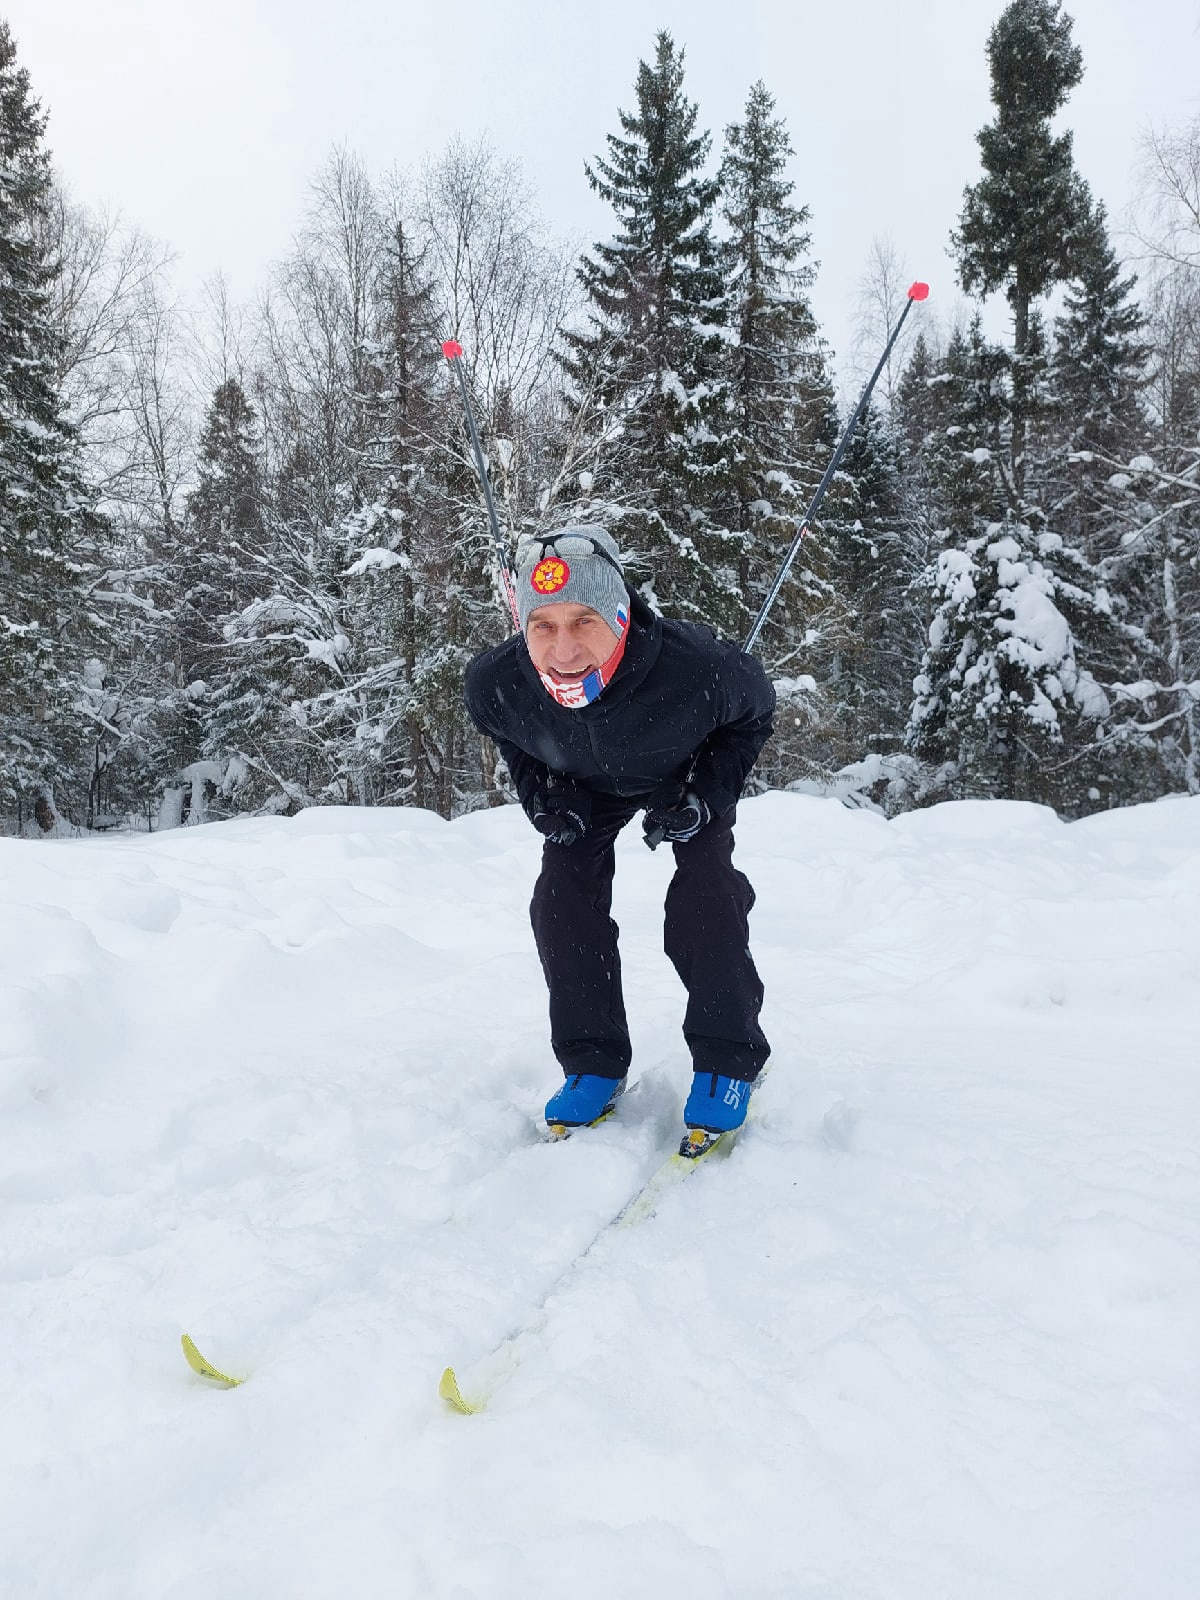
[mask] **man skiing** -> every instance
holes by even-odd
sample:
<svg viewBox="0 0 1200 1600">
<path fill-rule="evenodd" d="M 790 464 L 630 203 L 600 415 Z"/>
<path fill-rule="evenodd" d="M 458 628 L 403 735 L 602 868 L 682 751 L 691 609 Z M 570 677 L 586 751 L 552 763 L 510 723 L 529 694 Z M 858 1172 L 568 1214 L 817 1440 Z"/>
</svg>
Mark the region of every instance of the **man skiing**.
<svg viewBox="0 0 1200 1600">
<path fill-rule="evenodd" d="M 677 866 L 665 900 L 664 946 L 689 994 L 683 1027 L 695 1073 L 683 1116 L 697 1147 L 743 1123 L 752 1086 L 770 1050 L 757 1021 L 764 993 L 747 944 L 753 888 L 731 862 L 736 801 L 772 726 L 775 694 L 758 662 L 701 625 L 659 618 L 626 583 L 615 540 L 599 527 L 570 527 L 555 534 L 522 539 L 517 552 L 516 597 L 522 632 L 473 659 L 466 674 L 466 704 L 476 727 L 493 739 L 505 759 L 524 811 L 546 841 L 530 910 L 535 940 L 549 990 L 551 1041 L 566 1080 L 544 1108 L 552 1133 L 591 1124 L 606 1113 L 623 1089 L 632 1054 L 622 996 L 617 926 L 610 915 L 615 836 L 641 810 L 647 843 L 671 842 Z"/>
</svg>

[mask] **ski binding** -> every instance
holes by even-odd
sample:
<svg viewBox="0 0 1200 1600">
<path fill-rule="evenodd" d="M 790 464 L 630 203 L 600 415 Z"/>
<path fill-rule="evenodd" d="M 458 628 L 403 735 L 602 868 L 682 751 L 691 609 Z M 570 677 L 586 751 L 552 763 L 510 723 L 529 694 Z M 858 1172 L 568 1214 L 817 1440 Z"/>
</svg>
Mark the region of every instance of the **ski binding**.
<svg viewBox="0 0 1200 1600">
<path fill-rule="evenodd" d="M 636 1089 L 640 1080 L 636 1080 L 626 1088 L 625 1080 L 617 1080 L 619 1085 L 610 1101 L 598 1117 L 585 1124 L 568 1124 L 557 1122 L 547 1122 L 546 1127 L 546 1141 L 551 1143 L 565 1140 L 582 1128 L 590 1129 L 598 1127 L 614 1115 L 618 1102 L 623 1095 Z"/>
<path fill-rule="evenodd" d="M 727 1137 L 728 1132 L 737 1130 L 726 1130 L 717 1132 L 699 1127 L 688 1127 L 678 1149 L 678 1156 L 686 1160 L 695 1160 L 708 1153 Z"/>
</svg>

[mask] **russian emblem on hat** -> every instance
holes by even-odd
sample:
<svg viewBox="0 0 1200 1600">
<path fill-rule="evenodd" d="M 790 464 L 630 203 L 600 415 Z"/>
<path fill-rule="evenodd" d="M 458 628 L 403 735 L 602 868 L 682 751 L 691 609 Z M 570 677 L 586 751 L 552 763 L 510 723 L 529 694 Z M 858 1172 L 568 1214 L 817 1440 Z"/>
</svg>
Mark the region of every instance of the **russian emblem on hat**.
<svg viewBox="0 0 1200 1600">
<path fill-rule="evenodd" d="M 570 569 L 566 561 L 558 556 L 551 556 L 543 559 L 535 566 L 531 575 L 531 586 L 539 593 L 548 595 L 560 591 L 568 582 L 570 575 Z"/>
</svg>

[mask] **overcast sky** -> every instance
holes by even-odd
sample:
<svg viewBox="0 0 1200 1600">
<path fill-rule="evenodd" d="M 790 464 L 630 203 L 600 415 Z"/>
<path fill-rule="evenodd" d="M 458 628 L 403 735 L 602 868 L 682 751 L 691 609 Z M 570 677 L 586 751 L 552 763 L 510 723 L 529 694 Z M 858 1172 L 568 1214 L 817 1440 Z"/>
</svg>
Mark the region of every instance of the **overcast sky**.
<svg viewBox="0 0 1200 1600">
<path fill-rule="evenodd" d="M 631 108 L 637 60 L 652 56 L 655 29 L 666 26 L 687 51 L 687 86 L 719 155 L 721 129 L 741 115 L 749 85 L 762 77 L 793 134 L 796 199 L 812 206 L 813 255 L 822 263 L 813 302 L 845 372 L 857 290 L 874 236 L 888 236 L 912 274 L 930 280 L 936 305 L 950 313 L 957 298 L 946 239 L 978 167 L 974 132 L 991 117 L 984 44 L 1002 0 L 853 0 L 838 7 L 795 0 L 663 0 L 653 9 L 633 0 L 203 0 L 0 0 L 36 92 L 51 115 L 48 143 L 75 198 L 116 208 L 177 251 L 179 285 L 190 294 L 207 275 L 223 270 L 236 297 L 252 299 L 296 230 L 311 178 L 335 143 L 346 143 L 374 169 L 418 165 L 454 135 L 488 135 L 501 153 L 521 159 L 554 232 L 584 242 L 610 233 L 611 215 L 589 191 L 582 167 L 617 127 L 617 107 Z M 1138 140 L 1146 128 L 1200 113 L 1200 0 L 1077 0 L 1068 5 L 1087 70 L 1067 109 L 1079 167 L 1117 219 L 1133 197 Z"/>
</svg>

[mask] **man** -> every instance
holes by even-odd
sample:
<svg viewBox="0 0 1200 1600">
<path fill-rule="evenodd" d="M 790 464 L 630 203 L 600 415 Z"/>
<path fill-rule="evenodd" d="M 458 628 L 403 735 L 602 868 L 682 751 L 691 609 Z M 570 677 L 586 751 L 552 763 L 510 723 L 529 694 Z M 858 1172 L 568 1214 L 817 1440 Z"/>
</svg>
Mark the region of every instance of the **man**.
<svg viewBox="0 0 1200 1600">
<path fill-rule="evenodd" d="M 499 746 L 527 816 L 546 841 L 530 910 L 534 936 L 549 990 L 552 1047 L 566 1078 L 544 1109 L 553 1133 L 593 1123 L 605 1114 L 623 1088 L 632 1053 L 622 997 L 617 925 L 610 916 L 615 836 L 642 809 L 647 842 L 673 844 L 676 868 L 665 902 L 665 948 L 689 994 L 683 1029 L 693 1059 L 694 1081 L 684 1110 L 687 1127 L 715 1137 L 743 1123 L 752 1086 L 770 1050 L 757 1021 L 764 993 L 747 944 L 753 889 L 731 862 L 736 801 L 773 724 L 774 692 L 758 662 L 701 625 L 658 618 L 625 582 L 616 543 L 602 528 L 572 527 L 553 535 L 522 540 L 517 553 L 516 593 L 522 632 L 472 660 L 466 675 L 466 702 L 474 723 Z"/>
</svg>

